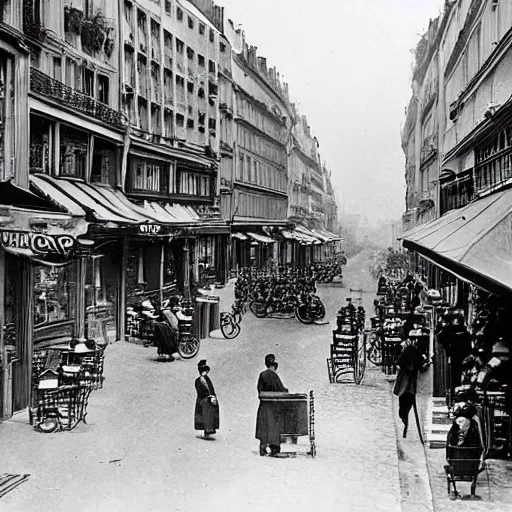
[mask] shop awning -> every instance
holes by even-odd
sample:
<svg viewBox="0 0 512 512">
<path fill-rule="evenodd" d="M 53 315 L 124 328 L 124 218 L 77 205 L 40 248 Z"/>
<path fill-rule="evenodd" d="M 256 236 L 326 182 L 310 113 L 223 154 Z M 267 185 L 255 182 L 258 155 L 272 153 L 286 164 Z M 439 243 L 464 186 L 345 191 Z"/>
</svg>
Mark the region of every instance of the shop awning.
<svg viewBox="0 0 512 512">
<path fill-rule="evenodd" d="M 296 240 L 296 238 L 293 234 L 293 233 L 287 230 L 280 230 L 281 235 L 286 239 L 289 240 Z"/>
<path fill-rule="evenodd" d="M 301 241 L 304 243 L 315 244 L 321 244 L 321 241 L 315 236 L 313 232 L 304 226 L 298 224 L 295 229 L 292 233 Z"/>
<path fill-rule="evenodd" d="M 236 238 L 243 241 L 249 240 L 247 239 L 249 238 L 242 233 L 238 232 L 234 232 L 233 234 L 232 232 L 232 238 Z"/>
<path fill-rule="evenodd" d="M 434 221 L 415 227 L 402 235 L 403 246 L 420 254 L 448 271 L 489 291 L 512 292 L 512 190 L 505 190 L 473 202 L 463 208 L 451 211 Z"/>
<path fill-rule="evenodd" d="M 250 232 L 246 234 L 254 240 L 261 243 L 275 243 L 275 240 L 267 236 L 256 233 Z"/>
<path fill-rule="evenodd" d="M 31 185 L 34 190 L 67 211 L 73 216 L 87 216 L 90 221 L 113 226 L 125 226 L 147 224 L 160 224 L 178 227 L 195 225 L 199 225 L 199 216 L 192 208 L 179 205 L 172 205 L 168 203 L 164 205 L 150 201 L 145 201 L 143 206 L 136 204 L 128 199 L 124 193 L 109 186 L 101 184 L 89 184 L 79 181 L 74 181 L 53 178 L 45 175 L 31 176 Z"/>
</svg>

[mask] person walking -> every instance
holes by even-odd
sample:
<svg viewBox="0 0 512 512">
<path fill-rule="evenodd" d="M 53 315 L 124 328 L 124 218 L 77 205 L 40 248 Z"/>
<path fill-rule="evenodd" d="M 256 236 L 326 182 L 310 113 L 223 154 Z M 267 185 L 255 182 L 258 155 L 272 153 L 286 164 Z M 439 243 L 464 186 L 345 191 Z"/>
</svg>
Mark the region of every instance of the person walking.
<svg viewBox="0 0 512 512">
<path fill-rule="evenodd" d="M 272 457 L 280 452 L 281 434 L 278 418 L 276 416 L 276 404 L 273 402 L 260 400 L 257 416 L 256 433 L 255 437 L 260 440 L 260 455 L 263 456 L 267 454 L 267 445 L 270 449 Z M 260 373 L 257 385 L 258 393 L 261 399 L 261 393 L 268 392 L 288 392 L 277 373 L 278 364 L 274 354 L 268 354 L 265 358 L 265 365 L 267 369 Z"/>
<path fill-rule="evenodd" d="M 197 396 L 195 407 L 194 424 L 196 430 L 204 430 L 204 439 L 209 439 L 211 435 L 215 434 L 219 426 L 219 406 L 215 390 L 212 382 L 209 376 L 210 368 L 207 364 L 207 360 L 201 360 L 198 364 L 198 369 L 200 376 L 195 380 L 195 385 Z"/>
<path fill-rule="evenodd" d="M 403 343 L 401 352 L 397 360 L 397 364 L 399 368 L 393 392 L 399 398 L 399 416 L 404 425 L 403 436 L 405 439 L 407 434 L 409 413 L 411 409 L 416 403 L 417 383 L 419 371 L 422 363 L 422 358 L 416 341 L 407 338 Z"/>
</svg>

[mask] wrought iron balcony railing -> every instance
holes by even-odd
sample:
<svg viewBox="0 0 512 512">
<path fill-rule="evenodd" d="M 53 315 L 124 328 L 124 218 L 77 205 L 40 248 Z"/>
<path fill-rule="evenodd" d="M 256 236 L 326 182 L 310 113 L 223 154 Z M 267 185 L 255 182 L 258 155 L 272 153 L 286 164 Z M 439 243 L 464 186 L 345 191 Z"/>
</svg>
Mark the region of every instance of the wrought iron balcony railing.
<svg viewBox="0 0 512 512">
<path fill-rule="evenodd" d="M 101 121 L 118 127 L 122 127 L 126 126 L 126 121 L 122 113 L 113 109 L 89 96 L 77 91 L 61 82 L 49 76 L 35 68 L 31 68 L 30 83 L 30 87 L 32 92 L 52 99 L 68 107 L 79 111 L 89 115 Z"/>
</svg>

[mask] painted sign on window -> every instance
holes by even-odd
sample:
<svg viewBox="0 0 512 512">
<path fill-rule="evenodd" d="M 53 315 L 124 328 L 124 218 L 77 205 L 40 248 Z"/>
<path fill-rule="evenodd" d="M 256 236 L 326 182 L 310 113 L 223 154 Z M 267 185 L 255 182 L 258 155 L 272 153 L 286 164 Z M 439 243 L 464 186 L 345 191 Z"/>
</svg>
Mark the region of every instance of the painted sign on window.
<svg viewBox="0 0 512 512">
<path fill-rule="evenodd" d="M 42 233 L 7 231 L 0 231 L 0 241 L 3 247 L 15 249 L 29 249 L 34 253 L 38 255 L 54 254 L 58 254 L 66 256 L 72 251 L 75 246 L 75 239 L 68 235 L 49 235 Z"/>
</svg>

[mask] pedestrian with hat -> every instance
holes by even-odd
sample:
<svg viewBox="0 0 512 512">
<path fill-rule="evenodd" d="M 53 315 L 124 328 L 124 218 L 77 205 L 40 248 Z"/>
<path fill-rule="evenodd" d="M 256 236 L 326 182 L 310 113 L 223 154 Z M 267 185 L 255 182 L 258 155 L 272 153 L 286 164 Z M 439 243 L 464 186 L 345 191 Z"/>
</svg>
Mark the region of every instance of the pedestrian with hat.
<svg viewBox="0 0 512 512">
<path fill-rule="evenodd" d="M 211 435 L 215 434 L 219 426 L 219 406 L 215 390 L 212 382 L 209 376 L 210 368 L 207 364 L 207 360 L 201 360 L 198 364 L 198 370 L 200 375 L 195 381 L 195 385 L 197 396 L 195 407 L 194 424 L 196 430 L 204 430 L 204 439 L 209 439 Z"/>
<path fill-rule="evenodd" d="M 267 454 L 267 445 L 270 449 L 272 457 L 280 452 L 281 435 L 278 418 L 276 416 L 275 403 L 268 401 L 260 401 L 257 416 L 256 434 L 255 437 L 260 440 L 260 455 L 263 456 Z M 266 369 L 260 373 L 257 386 L 259 396 L 262 392 L 288 392 L 277 373 L 278 364 L 274 354 L 268 354 L 265 358 L 265 363 Z"/>
</svg>

